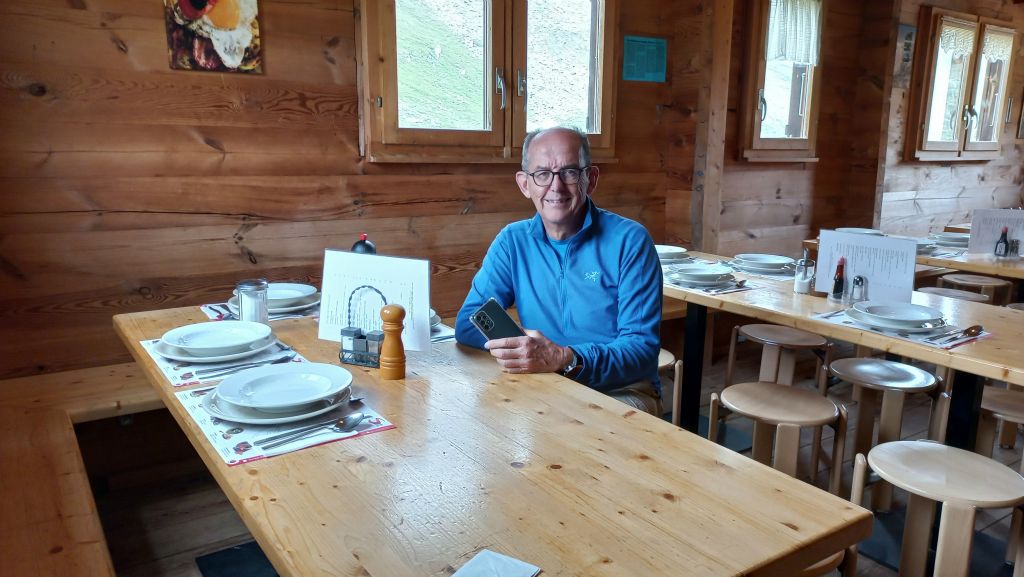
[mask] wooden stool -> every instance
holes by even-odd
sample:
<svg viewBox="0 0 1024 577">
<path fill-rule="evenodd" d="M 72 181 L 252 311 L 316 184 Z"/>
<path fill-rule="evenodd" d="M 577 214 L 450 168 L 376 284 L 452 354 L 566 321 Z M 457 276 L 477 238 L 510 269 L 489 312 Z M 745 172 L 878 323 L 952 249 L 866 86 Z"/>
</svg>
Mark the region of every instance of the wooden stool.
<svg viewBox="0 0 1024 577">
<path fill-rule="evenodd" d="M 1010 430 L 1015 438 L 1018 425 L 1024 424 L 1024 392 L 1000 388 L 992 386 L 985 386 L 983 393 L 977 438 L 974 451 L 991 458 L 996 434 L 997 421 L 1001 420 L 1003 424 L 1003 431 Z M 1013 511 L 1011 527 L 1011 537 L 1017 534 L 1021 527 L 1022 519 L 1022 510 L 1018 508 Z M 1006 558 L 1007 562 L 1013 562 L 1018 544 L 1017 539 L 1011 538 L 1007 549 Z M 1024 461 L 1021 461 L 1021 472 L 1024 473 Z M 1006 435 L 1001 435 L 1000 444 L 1003 445 L 1003 439 Z"/>
<path fill-rule="evenodd" d="M 917 289 L 920 292 L 939 295 L 945 297 L 974 302 L 985 303 L 989 302 L 989 296 L 985 294 L 949 288 L 933 287 L 922 287 Z"/>
<path fill-rule="evenodd" d="M 989 458 L 967 451 L 928 441 L 896 441 L 875 446 L 867 456 L 868 464 L 884 480 L 909 492 L 899 570 L 900 576 L 919 577 L 925 575 L 927 551 L 934 518 L 934 502 L 943 502 L 933 576 L 967 576 L 976 509 L 1015 507 L 1024 501 L 1024 476 Z M 1018 550 L 1013 576 L 1024 575 L 1023 547 Z"/>
<path fill-rule="evenodd" d="M 735 360 L 735 346 L 740 334 L 751 340 L 763 344 L 761 364 L 758 380 L 764 382 L 774 382 L 788 385 L 793 383 L 795 371 L 795 352 L 801 349 L 812 349 L 819 355 L 818 366 L 823 362 L 827 365 L 831 352 L 831 347 L 826 338 L 803 330 L 771 324 L 750 324 L 734 327 L 731 338 L 725 383 L 726 387 L 733 384 L 733 375 Z M 819 389 L 824 384 L 819 381 Z"/>
<path fill-rule="evenodd" d="M 673 368 L 673 393 L 671 415 L 671 420 L 674 425 L 679 426 L 681 418 L 681 395 L 682 373 L 682 361 L 677 361 L 674 355 L 669 351 L 665 349 L 660 349 L 658 360 L 658 372 Z"/>
<path fill-rule="evenodd" d="M 909 393 L 937 393 L 937 379 L 932 374 L 907 364 L 875 358 L 847 358 L 833 361 L 829 367 L 832 374 L 860 389 L 858 413 L 855 428 L 854 453 L 866 454 L 872 446 L 875 416 L 879 393 L 882 397 L 878 431 L 878 444 L 900 439 L 905 395 Z M 892 487 L 884 484 L 872 491 L 872 506 L 876 509 L 885 511 L 891 507 Z M 935 416 L 936 410 L 941 410 L 938 396 L 933 396 L 933 419 L 944 419 L 942 414 Z"/>
<path fill-rule="evenodd" d="M 944 275 L 939 278 L 939 287 L 966 290 L 987 295 L 991 304 L 1004 305 L 1010 302 L 1013 283 L 1006 280 L 988 276 L 958 273 Z"/>
<path fill-rule="evenodd" d="M 725 388 L 720 395 L 712 393 L 708 436 L 713 442 L 717 437 L 719 404 L 754 421 L 752 458 L 796 478 L 801 427 L 831 426 L 835 432 L 833 441 L 829 488 L 831 493 L 838 494 L 841 480 L 841 469 L 845 445 L 847 410 L 813 391 L 769 382 L 746 382 Z M 773 433 L 775 442 L 774 455 L 772 449 Z"/>
</svg>

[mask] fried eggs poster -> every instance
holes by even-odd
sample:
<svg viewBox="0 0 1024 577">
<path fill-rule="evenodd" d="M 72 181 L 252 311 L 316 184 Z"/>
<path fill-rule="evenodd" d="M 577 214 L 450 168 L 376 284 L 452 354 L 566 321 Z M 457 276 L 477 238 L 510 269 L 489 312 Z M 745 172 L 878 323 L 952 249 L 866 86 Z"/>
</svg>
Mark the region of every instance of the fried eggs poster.
<svg viewBox="0 0 1024 577">
<path fill-rule="evenodd" d="M 262 73 L 262 56 L 259 29 L 257 0 L 164 0 L 170 69 L 233 72 Z"/>
</svg>

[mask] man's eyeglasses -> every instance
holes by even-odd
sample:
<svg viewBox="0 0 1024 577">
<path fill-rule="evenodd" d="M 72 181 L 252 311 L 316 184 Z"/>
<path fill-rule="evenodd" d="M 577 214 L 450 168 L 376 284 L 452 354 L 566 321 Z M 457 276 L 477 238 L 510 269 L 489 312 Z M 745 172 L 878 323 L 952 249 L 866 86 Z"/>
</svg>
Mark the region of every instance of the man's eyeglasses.
<svg viewBox="0 0 1024 577">
<path fill-rule="evenodd" d="M 564 185 L 572 185 L 577 184 L 589 168 L 589 166 L 580 168 L 564 168 L 558 171 L 540 170 L 530 173 L 528 172 L 524 173 L 532 178 L 536 185 L 541 187 L 548 186 L 552 183 L 556 174 Z"/>
</svg>

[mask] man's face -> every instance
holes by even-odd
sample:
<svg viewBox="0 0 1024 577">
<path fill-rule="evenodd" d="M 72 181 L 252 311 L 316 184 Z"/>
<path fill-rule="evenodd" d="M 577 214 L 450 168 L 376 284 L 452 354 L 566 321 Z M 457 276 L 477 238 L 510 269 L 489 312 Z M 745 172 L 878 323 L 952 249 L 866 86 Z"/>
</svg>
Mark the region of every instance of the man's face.
<svg viewBox="0 0 1024 577">
<path fill-rule="evenodd" d="M 581 175 L 578 183 L 567 185 L 556 174 L 548 186 L 538 186 L 532 177 L 521 171 L 516 174 L 517 183 L 524 196 L 532 200 L 542 220 L 549 235 L 560 238 L 576 233 L 583 224 L 586 197 L 596 185 L 597 169 L 593 167 Z M 552 130 L 536 136 L 529 145 L 529 173 L 545 170 L 554 172 L 571 168 L 583 168 L 579 161 L 580 144 L 575 133 L 565 130 Z"/>
</svg>

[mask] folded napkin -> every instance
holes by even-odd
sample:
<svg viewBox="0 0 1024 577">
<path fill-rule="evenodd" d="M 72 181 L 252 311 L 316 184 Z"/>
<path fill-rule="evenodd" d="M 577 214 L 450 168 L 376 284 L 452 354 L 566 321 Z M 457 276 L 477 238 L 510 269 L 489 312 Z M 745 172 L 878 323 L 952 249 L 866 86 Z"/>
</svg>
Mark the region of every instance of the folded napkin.
<svg viewBox="0 0 1024 577">
<path fill-rule="evenodd" d="M 956 330 L 961 330 L 966 327 L 958 327 L 954 325 L 948 325 L 928 332 L 910 333 L 896 329 L 883 328 L 866 325 L 849 317 L 844 310 L 821 313 L 813 316 L 813 318 L 836 324 L 848 325 L 886 335 L 892 337 L 931 347 L 947 350 L 990 335 L 989 331 L 984 331 L 976 336 L 961 336 L 951 341 L 946 337 L 936 339 L 932 341 L 926 339 Z"/>
<path fill-rule="evenodd" d="M 540 573 L 540 568 L 519 560 L 484 548 L 457 571 L 451 577 L 534 577 Z"/>
<path fill-rule="evenodd" d="M 294 353 L 294 357 L 288 362 L 309 362 L 306 358 L 280 343 L 276 346 L 271 346 L 267 350 L 245 357 L 217 363 L 198 363 L 169 359 L 156 352 L 156 345 L 161 341 L 158 339 L 140 341 L 140 343 L 151 357 L 172 386 L 177 387 L 220 381 L 228 375 L 204 378 L 196 374 L 197 371 L 210 372 L 216 369 L 225 369 L 251 363 L 258 363 L 269 364 L 272 360 L 280 358 L 284 355 Z"/>
</svg>

